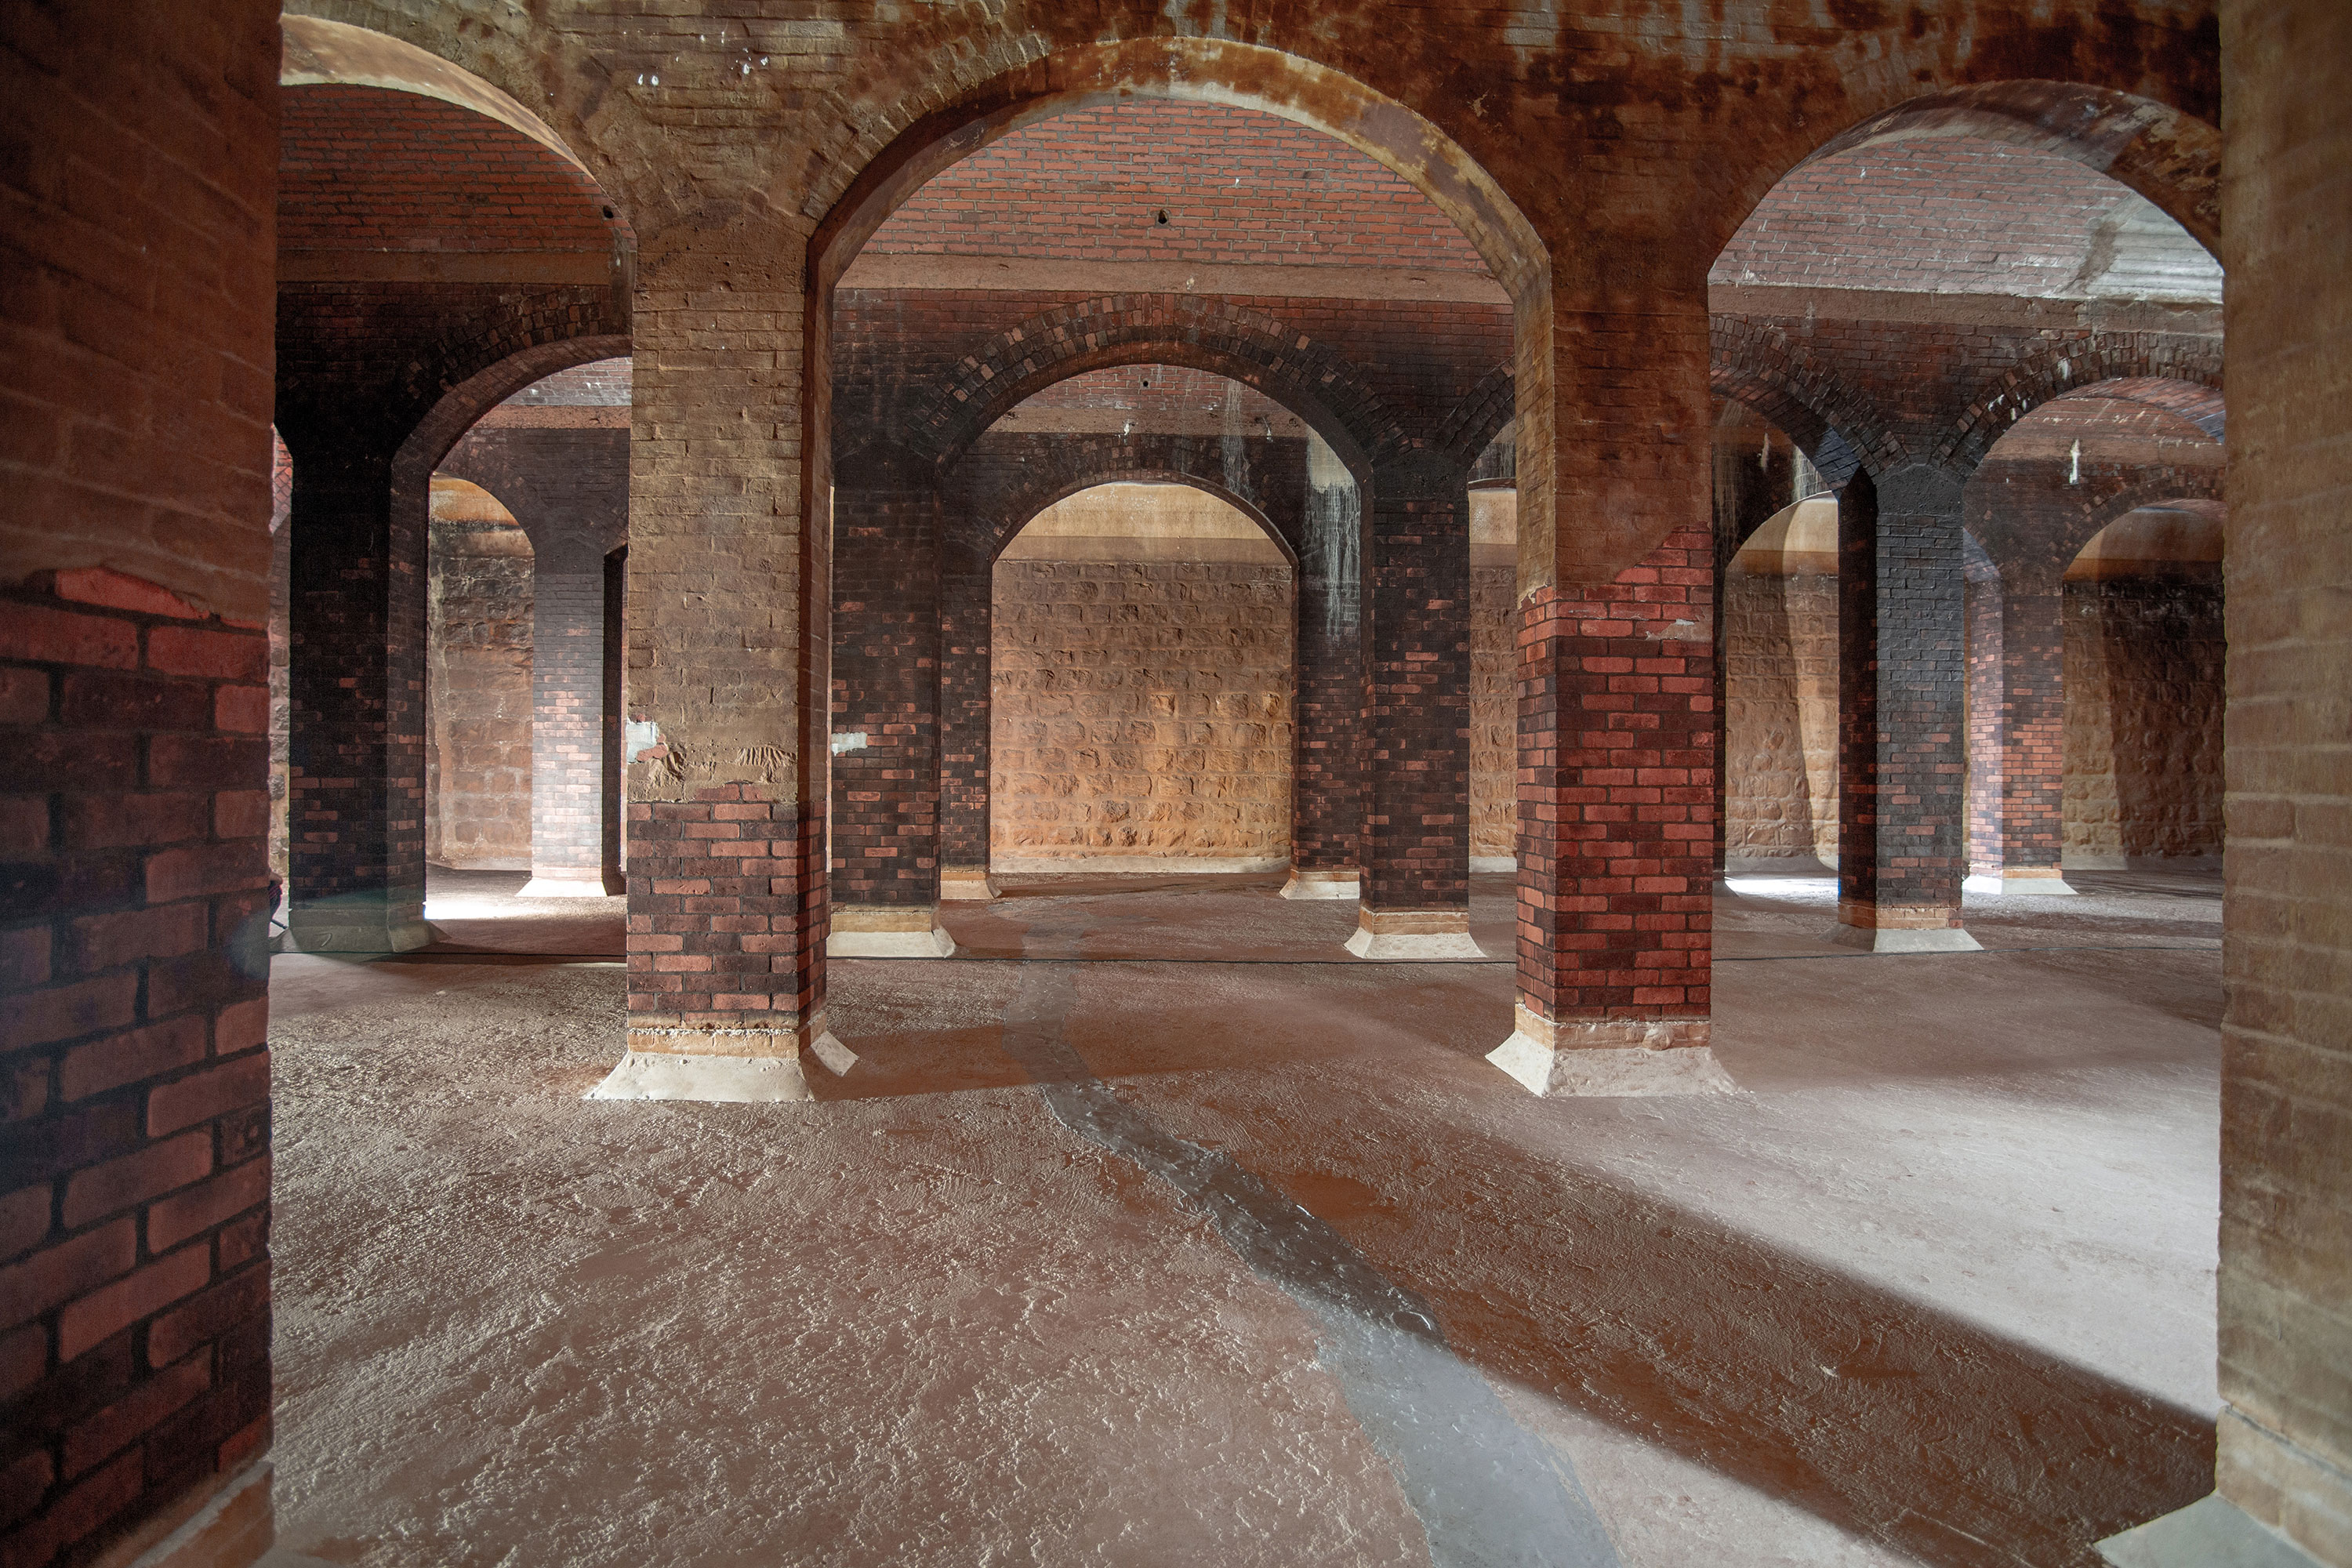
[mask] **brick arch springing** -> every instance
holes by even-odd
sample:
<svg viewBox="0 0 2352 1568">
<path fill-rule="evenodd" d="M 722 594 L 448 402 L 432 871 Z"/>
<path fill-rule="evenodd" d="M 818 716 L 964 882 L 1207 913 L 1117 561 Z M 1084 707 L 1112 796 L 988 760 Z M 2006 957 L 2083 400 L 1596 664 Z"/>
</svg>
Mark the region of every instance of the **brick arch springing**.
<svg viewBox="0 0 2352 1568">
<path fill-rule="evenodd" d="M 1716 317 L 1710 323 L 1710 389 L 1717 395 L 1741 402 L 1780 426 L 1834 487 L 1841 487 L 1857 466 L 1880 470 L 1895 466 L 1904 454 L 1900 443 L 1870 411 L 1868 401 L 1839 374 L 1777 329 L 1730 317 Z"/>
<path fill-rule="evenodd" d="M 1436 437 L 1437 447 L 1454 457 L 1465 468 L 1474 467 L 1489 445 L 1511 424 L 1517 414 L 1515 367 L 1507 363 L 1494 367 L 1445 416 Z"/>
<path fill-rule="evenodd" d="M 1000 333 L 960 362 L 955 377 L 914 413 L 907 444 L 949 460 L 967 448 L 998 418 L 1045 387 L 1088 372 L 1137 363 L 1171 363 L 1208 371 L 1253 387 L 1304 419 L 1358 469 L 1408 444 L 1403 427 L 1343 357 L 1268 315 L 1218 299 L 1181 294 L 1108 295 L 1047 310 Z"/>
</svg>

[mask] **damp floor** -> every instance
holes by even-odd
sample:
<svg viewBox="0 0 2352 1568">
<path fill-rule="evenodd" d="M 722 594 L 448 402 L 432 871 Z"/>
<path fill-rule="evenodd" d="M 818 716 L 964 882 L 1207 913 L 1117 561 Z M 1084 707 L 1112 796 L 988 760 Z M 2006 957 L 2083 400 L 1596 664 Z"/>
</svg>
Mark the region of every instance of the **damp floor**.
<svg viewBox="0 0 2352 1568">
<path fill-rule="evenodd" d="M 275 961 L 278 1564 L 2095 1564 L 2094 1540 L 2191 1501 L 2210 1487 L 2220 978 L 2217 876 L 2084 873 L 2082 897 L 1971 899 L 1981 953 L 1873 957 L 1824 944 L 1835 894 L 1827 879 L 1738 878 L 1717 897 L 1715 1042 L 1740 1093 L 1685 1099 L 1538 1100 L 1482 1059 L 1510 1030 L 1509 879 L 1477 879 L 1472 930 L 1496 962 L 1391 965 L 1346 954 L 1354 906 L 1282 901 L 1273 877 L 1010 879 L 996 903 L 949 908 L 955 959 L 835 963 L 831 1016 L 859 1063 L 800 1106 L 583 1101 L 621 1048 L 620 900 L 518 901 L 521 873 L 436 873 L 433 950 L 371 963 L 288 954 Z"/>
</svg>

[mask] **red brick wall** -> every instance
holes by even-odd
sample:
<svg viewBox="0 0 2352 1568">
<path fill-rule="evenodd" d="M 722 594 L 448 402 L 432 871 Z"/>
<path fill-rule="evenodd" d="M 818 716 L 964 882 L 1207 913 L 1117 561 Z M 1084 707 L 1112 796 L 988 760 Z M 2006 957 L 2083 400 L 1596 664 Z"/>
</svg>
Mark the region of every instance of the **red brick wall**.
<svg viewBox="0 0 2352 1568">
<path fill-rule="evenodd" d="M 109 1535 L 266 1448 L 269 1436 L 268 931 L 267 641 L 262 631 L 205 616 L 135 578 L 68 572 L 58 592 L 16 589 L 0 605 L 0 826 L 7 862 L 0 897 L 0 969 L 11 999 L 0 1083 L 0 1559 L 42 1564 Z"/>
</svg>

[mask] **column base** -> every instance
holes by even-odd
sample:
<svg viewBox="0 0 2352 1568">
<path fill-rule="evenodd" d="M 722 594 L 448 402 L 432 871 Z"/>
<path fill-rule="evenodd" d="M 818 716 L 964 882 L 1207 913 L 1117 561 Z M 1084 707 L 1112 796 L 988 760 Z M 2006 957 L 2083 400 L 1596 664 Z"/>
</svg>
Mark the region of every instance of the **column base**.
<svg viewBox="0 0 2352 1568">
<path fill-rule="evenodd" d="M 618 872 L 533 868 L 531 878 L 514 896 L 531 899 L 583 898 L 601 898 L 625 894 L 625 882 Z"/>
<path fill-rule="evenodd" d="M 995 900 L 1000 894 L 986 866 L 950 866 L 941 868 L 940 881 L 940 897 L 942 901 L 984 901 Z"/>
<path fill-rule="evenodd" d="M 2217 1494 L 2097 1543 L 2099 1554 L 2116 1568 L 2320 1568 L 2320 1561 Z"/>
<path fill-rule="evenodd" d="M 820 1015 L 812 1030 L 646 1027 L 630 1029 L 623 1062 L 583 1099 L 617 1100 L 679 1100 L 712 1103 L 784 1103 L 814 1100 L 800 1058 L 804 1048 L 836 1076 L 845 1075 L 858 1058 L 830 1032 Z M 814 1034 L 803 1046 L 803 1035 Z"/>
<path fill-rule="evenodd" d="M 1360 910 L 1359 929 L 1345 943 L 1347 950 L 1360 958 L 1382 961 L 1407 961 L 1482 959 L 1486 956 L 1469 935 L 1466 910 Z"/>
<path fill-rule="evenodd" d="M 825 945 L 828 958 L 947 958 L 955 952 L 954 939 L 939 925 L 937 906 L 835 906 L 831 912 L 831 930 Z"/>
<path fill-rule="evenodd" d="M 310 914 L 296 910 L 283 935 L 281 951 L 309 952 L 382 955 L 409 952 L 432 944 L 443 938 L 440 930 L 419 918 L 393 920 L 340 917 L 331 912 Z"/>
<path fill-rule="evenodd" d="M 1953 921 L 1954 910 L 1927 907 L 1875 906 L 1842 900 L 1838 923 L 1825 935 L 1828 942 L 1875 953 L 1926 953 L 1982 951 L 1975 938 Z"/>
<path fill-rule="evenodd" d="M 212 1476 L 92 1561 L 92 1568 L 251 1568 L 275 1545 L 272 1466 L 266 1455 L 234 1474 Z"/>
<path fill-rule="evenodd" d="M 1517 1004 L 1514 1034 L 1486 1058 L 1538 1096 L 1628 1097 L 1736 1092 L 1738 1087 L 1712 1056 L 1709 1020 L 1613 1020 L 1555 1023 Z"/>
<path fill-rule="evenodd" d="M 1964 879 L 1964 893 L 1998 896 L 2008 895 L 2049 896 L 2075 895 L 2079 892 L 2065 882 L 2061 870 L 2037 868 L 1972 874 Z"/>
<path fill-rule="evenodd" d="M 1472 874 L 1516 874 L 1517 863 L 1516 856 L 1484 856 L 1473 855 L 1469 860 L 1469 869 Z"/>
<path fill-rule="evenodd" d="M 1355 900 L 1360 897 L 1360 873 L 1354 868 L 1300 868 L 1293 867 L 1279 896 L 1290 900 Z"/>
</svg>

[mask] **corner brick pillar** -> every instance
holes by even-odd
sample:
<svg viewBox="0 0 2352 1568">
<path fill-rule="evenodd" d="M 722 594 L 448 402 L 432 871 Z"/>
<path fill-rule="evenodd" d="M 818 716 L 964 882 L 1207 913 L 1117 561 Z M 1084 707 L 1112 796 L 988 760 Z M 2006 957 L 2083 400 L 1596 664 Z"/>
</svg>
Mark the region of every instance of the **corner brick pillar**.
<svg viewBox="0 0 2352 1568">
<path fill-rule="evenodd" d="M 1840 908 L 1832 941 L 1877 952 L 1974 951 L 1978 944 L 1961 927 L 1961 898 L 1967 861 L 1966 645 L 1961 480 L 1940 468 L 1916 465 L 1876 477 L 1858 472 L 1840 492 Z M 2005 616 L 2004 647 L 2018 634 Z"/>
<path fill-rule="evenodd" d="M 920 453 L 869 447 L 849 456 L 836 468 L 834 488 L 834 633 L 832 700 L 832 920 L 826 952 L 834 956 L 945 957 L 954 945 L 939 924 L 940 750 L 940 544 L 942 500 L 938 463 Z"/>
<path fill-rule="evenodd" d="M 1360 493 L 1352 479 L 1317 438 L 1307 467 L 1296 597 L 1296 694 L 1294 713 L 1291 873 L 1282 896 L 1294 899 L 1360 899 L 1360 859 L 1364 803 L 1366 665 L 1363 640 L 1362 525 Z"/>
<path fill-rule="evenodd" d="M 292 459 L 289 595 L 289 867 L 286 913 L 290 944 L 306 951 L 362 952 L 404 952 L 433 940 L 425 921 L 425 496 L 394 498 L 392 443 L 330 426 L 316 427 L 281 409 L 279 427 Z"/>
<path fill-rule="evenodd" d="M 969 545 L 950 545 L 941 556 L 940 585 L 939 887 L 941 900 L 991 900 L 995 894 L 990 876 L 990 776 L 992 660 L 992 561 Z"/>
<path fill-rule="evenodd" d="M 1538 1095 L 1622 1095 L 1720 1091 L 1730 1087 L 1709 1047 L 1713 850 L 1717 811 L 1713 504 L 1707 320 L 1703 280 L 1639 313 L 1583 312 L 1554 337 L 1551 356 L 1531 359 L 1524 329 L 1518 374 L 1520 517 L 1517 670 L 1517 994 L 1513 1033 L 1486 1058 Z"/>
<path fill-rule="evenodd" d="M 627 765 L 629 868 L 627 1056 L 593 1094 L 602 1099 L 808 1100 L 803 1053 L 840 1049 L 825 1031 L 823 942 L 827 908 L 823 799 L 828 677 L 830 535 L 824 513 L 824 473 L 806 471 L 812 421 L 803 403 L 803 364 L 826 354 L 826 310 L 807 306 L 803 240 L 787 227 L 749 225 L 738 228 L 675 226 L 640 259 L 635 304 L 627 654 L 629 711 L 636 753 Z"/>
<path fill-rule="evenodd" d="M 525 897 L 603 897 L 625 891 L 620 858 L 620 802 L 608 783 L 607 747 L 618 721 L 607 705 L 618 701 L 608 677 L 613 641 L 619 634 L 608 592 L 608 563 L 600 541 L 550 532 L 535 544 L 533 569 L 531 879 L 520 891 Z"/>
<path fill-rule="evenodd" d="M 1976 883 L 1986 890 L 2047 895 L 2073 893 L 2063 874 L 2064 771 L 2063 677 L 2064 611 L 2063 569 L 2052 563 L 2034 561 L 2012 564 L 2001 572 L 2000 634 L 2000 784 L 1999 864 Z"/>
<path fill-rule="evenodd" d="M 1394 959 L 1478 956 L 1468 931 L 1470 646 L 1467 469 L 1436 455 L 1415 451 L 1394 457 L 1374 467 L 1366 535 L 1362 629 L 1365 731 L 1360 924 L 1347 947 L 1362 958 Z"/>
<path fill-rule="evenodd" d="M 0 1517 L 0 1562 L 94 1562 L 89 1545 L 206 1494 L 232 1496 L 240 1531 L 267 1536 L 268 1487 L 244 1472 L 270 1444 L 268 928 L 267 639 L 260 626 L 206 616 L 154 584 L 100 568 L 54 573 L 54 588 L 0 591 L 0 974 L 9 1017 L 0 1055 L 0 1335 L 8 1387 L 8 1509 Z M 266 503 L 265 463 L 248 440 L 243 501 Z"/>
</svg>

